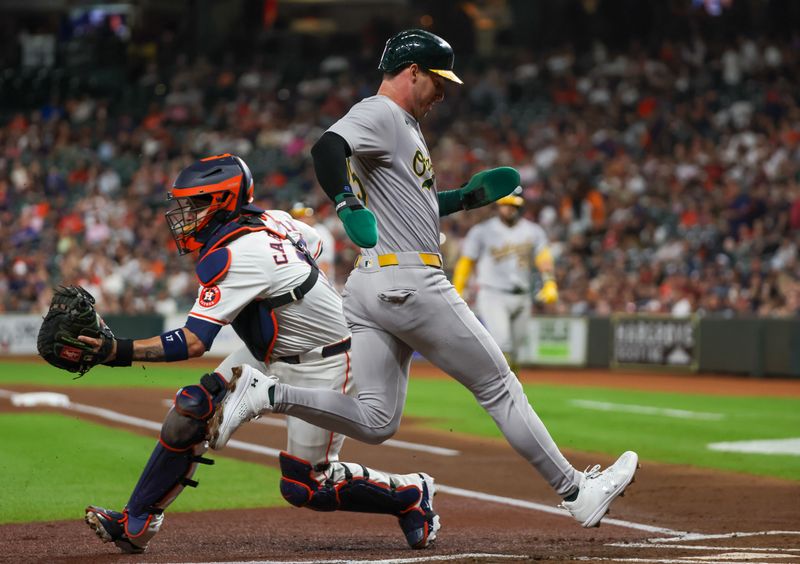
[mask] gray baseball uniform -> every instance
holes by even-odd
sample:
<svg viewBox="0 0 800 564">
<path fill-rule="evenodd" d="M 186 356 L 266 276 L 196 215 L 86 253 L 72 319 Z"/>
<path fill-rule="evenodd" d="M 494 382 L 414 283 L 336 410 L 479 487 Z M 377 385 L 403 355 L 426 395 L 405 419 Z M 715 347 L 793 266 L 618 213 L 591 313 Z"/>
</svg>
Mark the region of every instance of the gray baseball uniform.
<svg viewBox="0 0 800 564">
<path fill-rule="evenodd" d="M 398 429 L 405 400 L 412 353 L 416 350 L 468 388 L 494 420 L 512 446 L 541 473 L 559 495 L 565 495 L 579 485 L 580 473 L 565 459 L 529 403 L 517 378 L 511 371 L 500 349 L 457 293 L 440 267 L 430 265 L 439 259 L 439 214 L 434 172 L 428 150 L 416 120 L 389 98 L 379 95 L 362 100 L 329 130 L 347 140 L 353 156 L 348 160 L 352 183 L 377 219 L 380 240 L 374 249 L 364 250 L 357 268 L 351 272 L 343 294 L 345 314 L 352 333 L 352 358 L 357 397 L 277 384 L 274 409 L 369 443 L 379 443 L 391 437 Z"/>
<path fill-rule="evenodd" d="M 465 237 L 462 249 L 462 255 L 477 262 L 477 282 L 479 287 L 476 299 L 476 306 L 478 314 L 503 352 L 517 357 L 531 316 L 532 300 L 530 279 L 536 255 L 548 245 L 545 231 L 538 225 L 524 218 L 509 226 L 498 217 L 494 217 L 474 226 Z"/>
</svg>

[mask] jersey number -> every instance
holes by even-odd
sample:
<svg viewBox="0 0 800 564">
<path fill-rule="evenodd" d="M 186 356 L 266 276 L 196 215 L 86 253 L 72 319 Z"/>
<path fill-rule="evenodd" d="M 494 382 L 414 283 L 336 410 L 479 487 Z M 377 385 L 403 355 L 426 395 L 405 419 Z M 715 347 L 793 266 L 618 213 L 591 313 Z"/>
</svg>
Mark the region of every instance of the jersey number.
<svg viewBox="0 0 800 564">
<path fill-rule="evenodd" d="M 356 194 L 366 207 L 368 204 L 368 196 L 362 182 L 358 176 L 353 172 L 350 163 L 349 157 L 346 161 L 347 171 L 351 186 L 352 187 L 356 188 L 355 194 Z"/>
</svg>

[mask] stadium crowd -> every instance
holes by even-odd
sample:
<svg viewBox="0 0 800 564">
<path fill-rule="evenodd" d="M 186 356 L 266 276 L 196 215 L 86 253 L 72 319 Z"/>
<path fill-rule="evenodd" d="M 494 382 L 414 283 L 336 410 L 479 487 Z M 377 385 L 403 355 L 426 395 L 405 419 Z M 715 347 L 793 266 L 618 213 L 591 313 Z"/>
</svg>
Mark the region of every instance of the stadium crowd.
<svg viewBox="0 0 800 564">
<path fill-rule="evenodd" d="M 800 41 L 742 38 L 734 44 L 664 43 L 654 53 L 640 47 L 615 53 L 598 44 L 585 54 L 564 48 L 487 65 L 455 62 L 466 86 L 449 88 L 445 99 L 424 124 L 440 189 L 458 186 L 481 168 L 512 164 L 521 171 L 528 216 L 547 229 L 556 259 L 561 301 L 543 311 L 563 313 L 659 312 L 676 314 L 793 316 L 800 313 L 800 264 L 798 258 L 800 215 Z M 356 255 L 315 178 L 308 150 L 322 132 L 357 100 L 373 92 L 379 73 L 359 60 L 329 56 L 297 80 L 261 59 L 244 68 L 181 59 L 168 69 L 151 60 L 128 87 L 142 112 L 108 98 L 78 95 L 54 99 L 43 107 L 9 116 L 0 126 L 0 312 L 42 312 L 49 302 L 51 286 L 61 283 L 80 283 L 98 298 L 100 311 L 175 313 L 195 299 L 196 283 L 189 260 L 179 260 L 163 218 L 166 193 L 177 171 L 197 157 L 229 152 L 242 156 L 254 171 L 258 205 L 287 209 L 298 199 L 312 206 L 337 239 L 337 283 L 343 283 Z M 444 261 L 452 268 L 458 256 L 459 244 L 469 227 L 494 212 L 488 208 L 453 215 L 442 220 Z"/>
</svg>

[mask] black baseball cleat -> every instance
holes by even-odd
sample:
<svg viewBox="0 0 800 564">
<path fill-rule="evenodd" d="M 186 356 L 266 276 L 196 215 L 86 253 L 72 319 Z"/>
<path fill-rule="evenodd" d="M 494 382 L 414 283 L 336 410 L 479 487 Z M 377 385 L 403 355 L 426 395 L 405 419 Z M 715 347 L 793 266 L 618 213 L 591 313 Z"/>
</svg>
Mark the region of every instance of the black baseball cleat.
<svg viewBox="0 0 800 564">
<path fill-rule="evenodd" d="M 148 543 L 158 530 L 163 519 L 163 514 L 149 516 L 141 531 L 135 535 L 130 535 L 127 526 L 129 519 L 127 512 L 120 512 L 91 505 L 85 509 L 85 522 L 104 543 L 112 542 L 125 553 L 132 554 L 139 554 L 145 551 Z"/>
<path fill-rule="evenodd" d="M 422 492 L 420 501 L 418 505 L 399 518 L 399 523 L 409 545 L 416 550 L 428 547 L 434 543 L 438 531 L 441 527 L 439 516 L 433 511 L 433 499 L 435 492 L 434 479 L 425 473 L 418 474 L 422 479 Z"/>
</svg>

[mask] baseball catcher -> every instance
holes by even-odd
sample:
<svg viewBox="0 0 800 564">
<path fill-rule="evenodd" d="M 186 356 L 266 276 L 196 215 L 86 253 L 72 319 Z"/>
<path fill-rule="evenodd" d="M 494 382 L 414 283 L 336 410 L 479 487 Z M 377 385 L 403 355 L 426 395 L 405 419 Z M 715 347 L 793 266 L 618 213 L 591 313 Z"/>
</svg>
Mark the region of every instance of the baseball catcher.
<svg viewBox="0 0 800 564">
<path fill-rule="evenodd" d="M 94 308 L 95 298 L 81 286 L 60 286 L 55 291 L 48 310 L 38 334 L 37 341 L 38 352 L 47 362 L 58 368 L 83 375 L 96 365 L 104 362 L 111 354 L 114 342 L 114 335 Z M 99 340 L 101 344 L 97 350 L 92 346 L 78 339 L 79 336 L 88 336 Z"/>
<path fill-rule="evenodd" d="M 342 396 L 355 393 L 357 380 L 350 370 L 350 333 L 343 315 L 341 298 L 316 265 L 324 244 L 316 230 L 281 210 L 264 210 L 252 204 L 254 187 L 252 174 L 245 162 L 235 155 L 223 154 L 199 160 L 180 171 L 168 195 L 174 206 L 164 214 L 180 254 L 196 253 L 195 271 L 201 286 L 184 326 L 145 339 L 116 339 L 94 310 L 94 299 L 76 286 L 58 290 L 39 336 L 39 352 L 54 366 L 82 374 L 98 363 L 114 366 L 130 366 L 132 362 L 174 362 L 199 357 L 209 350 L 222 327 L 230 324 L 243 343 L 211 372 L 201 376 L 199 383 L 181 387 L 163 422 L 158 440 L 124 508 L 120 511 L 89 504 L 85 511 L 85 522 L 103 542 L 112 542 L 125 553 L 142 553 L 161 528 L 167 508 L 185 488 L 199 485 L 193 478 L 198 465 L 214 463 L 203 456 L 209 446 L 225 446 L 212 441 L 219 433 L 210 422 L 226 397 L 229 414 L 243 412 L 232 405 L 252 399 L 240 377 L 256 367 L 300 386 L 321 387 Z M 409 546 L 422 549 L 434 543 L 440 524 L 432 502 L 435 491 L 434 479 L 426 473 L 393 474 L 338 460 L 344 436 L 292 417 L 287 418 L 287 451 L 280 454 L 281 493 L 289 504 L 317 511 L 375 512 L 395 517 Z"/>
</svg>

